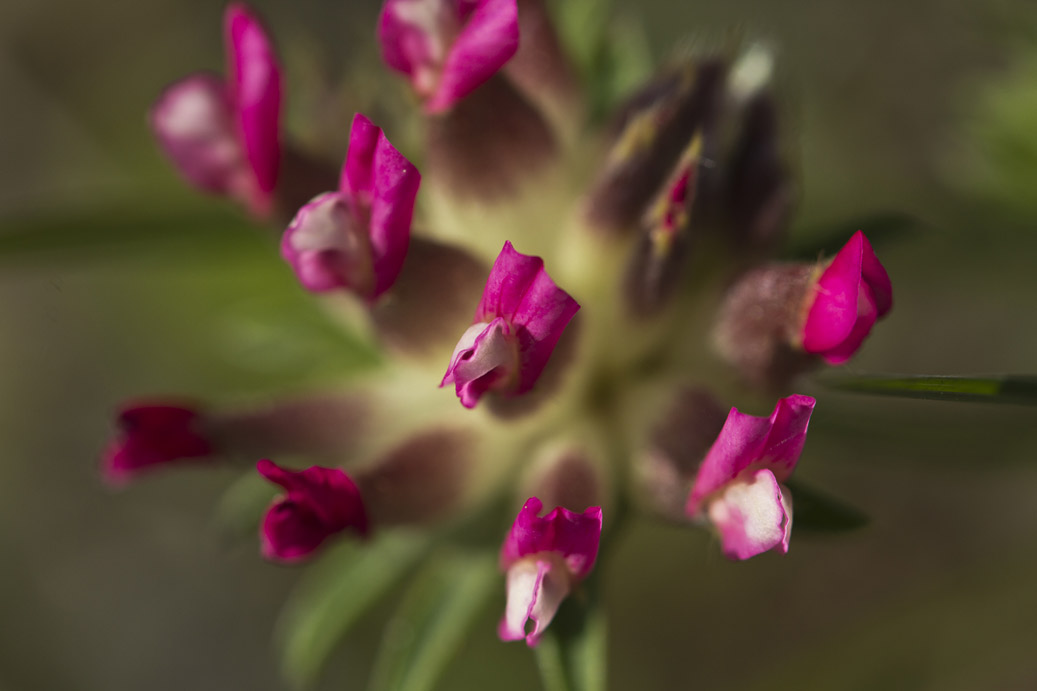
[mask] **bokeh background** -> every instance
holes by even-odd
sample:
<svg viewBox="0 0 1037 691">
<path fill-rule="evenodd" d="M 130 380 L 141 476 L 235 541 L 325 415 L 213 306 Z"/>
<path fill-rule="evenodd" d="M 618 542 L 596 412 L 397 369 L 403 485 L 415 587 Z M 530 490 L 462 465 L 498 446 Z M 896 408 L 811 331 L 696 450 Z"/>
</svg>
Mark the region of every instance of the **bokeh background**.
<svg viewBox="0 0 1037 691">
<path fill-rule="evenodd" d="M 280 608 L 300 572 L 262 563 L 252 537 L 237 534 L 218 519 L 234 471 L 164 473 L 118 493 L 101 486 L 95 467 L 118 402 L 143 393 L 168 392 L 231 401 L 310 384 L 370 361 L 362 345 L 330 333 L 271 249 L 231 207 L 191 194 L 160 158 L 146 130 L 144 112 L 163 85 L 191 70 L 221 66 L 220 3 L 199 0 L 5 1 L 0 12 L 0 440 L 0 690 L 282 689 L 272 637 Z M 613 689 L 1037 689 L 1037 408 L 895 400 L 823 392 L 798 475 L 867 511 L 870 526 L 846 536 L 795 536 L 790 554 L 728 564 L 704 534 L 637 522 L 603 566 L 610 626 L 609 671 Z M 852 371 L 957 374 L 1037 372 L 1037 7 L 1029 0 L 615 1 L 619 15 L 645 20 L 647 55 L 663 60 L 674 45 L 712 44 L 730 34 L 765 40 L 777 49 L 783 109 L 802 189 L 795 237 L 854 218 L 896 210 L 920 219 L 878 250 L 895 284 L 897 306 L 849 367 Z M 337 114 L 399 91 L 377 60 L 372 31 L 379 3 L 255 0 L 283 48 L 292 97 L 288 124 L 305 142 L 343 141 L 348 125 Z M 538 682 L 525 646 L 497 642 L 492 611 L 440 682 L 443 689 L 532 689 Z M 381 605 L 346 638 L 327 675 L 326 688 L 363 688 L 389 607 Z"/>
</svg>

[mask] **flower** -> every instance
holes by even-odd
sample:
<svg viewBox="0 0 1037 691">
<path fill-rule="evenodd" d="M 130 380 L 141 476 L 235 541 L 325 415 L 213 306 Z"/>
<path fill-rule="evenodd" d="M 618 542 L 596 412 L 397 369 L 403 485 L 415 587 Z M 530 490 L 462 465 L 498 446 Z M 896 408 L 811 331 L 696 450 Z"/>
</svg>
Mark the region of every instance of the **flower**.
<svg viewBox="0 0 1037 691">
<path fill-rule="evenodd" d="M 391 68 L 407 76 L 416 92 L 423 99 L 426 113 L 439 113 L 447 110 L 493 76 L 517 52 L 519 45 L 519 27 L 516 0 L 386 0 L 379 21 L 378 32 L 383 58 Z"/>
<path fill-rule="evenodd" d="M 342 470 L 315 466 L 299 471 L 287 470 L 266 459 L 257 462 L 257 471 L 268 480 L 279 485 L 285 490 L 285 494 L 275 499 L 264 515 L 260 529 L 263 555 L 269 559 L 288 563 L 300 561 L 310 556 L 329 538 L 349 528 L 364 537 L 368 531 L 367 514 L 359 490 L 351 478 Z"/>
<path fill-rule="evenodd" d="M 272 210 L 274 191 L 278 183 L 281 153 L 279 128 L 282 96 L 281 69 L 269 39 L 260 23 L 245 5 L 236 3 L 228 6 L 224 16 L 224 29 L 228 60 L 228 81 L 207 73 L 193 74 L 167 87 L 150 112 L 150 124 L 163 150 L 184 177 L 202 191 L 230 197 L 245 205 L 256 217 L 267 217 Z"/>
<path fill-rule="evenodd" d="M 492 390 L 504 395 L 515 396 L 530 391 L 538 380 L 565 328 L 580 306 L 567 292 L 557 287 L 545 271 L 542 258 L 517 253 L 510 242 L 506 242 L 491 270 L 472 325 L 462 336 L 455 348 L 440 387 L 453 383 L 464 407 L 473 408 L 486 392 Z"/>
<path fill-rule="evenodd" d="M 807 300 L 806 317 L 802 327 L 802 346 L 805 351 L 819 356 L 831 365 L 840 364 L 852 357 L 869 333 L 877 320 L 885 316 L 892 307 L 892 286 L 886 270 L 879 261 L 862 231 L 857 231 L 822 272 L 812 287 Z"/>
<path fill-rule="evenodd" d="M 722 429 L 700 466 L 686 504 L 686 515 L 697 519 L 708 518 L 719 533 L 724 553 L 731 558 L 746 559 L 772 549 L 787 553 L 792 522 L 792 505 L 788 490 L 782 485 L 792 473 L 803 449 L 810 417 L 816 400 L 802 394 L 780 399 L 769 418 L 747 415 L 732 407 Z"/>
<path fill-rule="evenodd" d="M 352 125 L 349 149 L 342 169 L 338 191 L 321 194 L 299 210 L 284 234 L 281 247 L 283 257 L 292 267 L 303 286 L 314 293 L 348 288 L 371 303 L 388 290 L 399 275 L 409 246 L 412 216 L 421 176 L 413 165 L 393 147 L 382 131 L 361 114 L 356 114 Z"/>
<path fill-rule="evenodd" d="M 200 429 L 201 414 L 194 408 L 164 403 L 133 403 L 124 407 L 116 419 L 121 435 L 109 444 L 102 457 L 102 473 L 107 481 L 116 485 L 123 484 L 139 473 L 161 466 L 208 460 L 213 453 L 213 446 L 205 432 Z"/>
<path fill-rule="evenodd" d="M 507 574 L 507 602 L 505 614 L 498 627 L 498 636 L 505 641 L 525 639 L 528 646 L 535 646 L 556 613 L 562 601 L 577 583 L 587 577 L 592 570 L 597 556 L 602 526 L 602 512 L 600 507 L 590 507 L 580 514 L 558 506 L 541 519 L 538 515 L 543 507 L 539 498 L 532 497 L 527 500 L 517 516 L 501 548 L 499 565 Z M 533 620 L 533 630 L 527 633 L 526 624 Z"/>
</svg>

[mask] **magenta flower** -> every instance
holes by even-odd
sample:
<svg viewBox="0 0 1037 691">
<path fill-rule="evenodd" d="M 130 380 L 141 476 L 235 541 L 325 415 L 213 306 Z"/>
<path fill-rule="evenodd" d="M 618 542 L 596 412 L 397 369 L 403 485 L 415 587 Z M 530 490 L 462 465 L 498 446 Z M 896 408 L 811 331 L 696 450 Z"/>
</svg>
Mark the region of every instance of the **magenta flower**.
<svg viewBox="0 0 1037 691">
<path fill-rule="evenodd" d="M 358 488 L 349 476 L 341 470 L 315 466 L 299 471 L 285 470 L 269 460 L 258 461 L 257 470 L 262 476 L 283 488 L 286 492 L 272 503 L 263 518 L 261 528 L 262 554 L 268 559 L 284 562 L 298 562 L 310 556 L 330 537 L 349 528 L 364 536 L 368 533 L 367 513 Z"/>
<path fill-rule="evenodd" d="M 577 583 L 587 577 L 593 568 L 598 551 L 602 526 L 602 512 L 600 507 L 589 507 L 581 515 L 559 506 L 542 518 L 538 516 L 543 503 L 536 497 L 530 497 L 518 514 L 501 548 L 500 565 L 507 575 L 507 602 L 505 614 L 498 627 L 498 636 L 505 641 L 525 639 L 528 646 L 535 646 L 556 613 L 562 601 Z M 527 634 L 526 624 L 533 620 L 533 629 Z"/>
<path fill-rule="evenodd" d="M 168 464 L 204 460 L 213 455 L 212 443 L 200 429 L 201 414 L 191 408 L 166 404 L 130 404 L 120 412 L 117 422 L 120 429 L 120 436 L 109 444 L 102 457 L 102 472 L 106 481 L 116 485 L 123 484 L 140 472 Z"/>
<path fill-rule="evenodd" d="M 361 114 L 355 114 L 352 126 L 349 149 L 341 171 L 339 190 L 320 195 L 300 209 L 284 234 L 281 247 L 283 258 L 290 263 L 303 286 L 314 293 L 343 289 L 350 290 L 369 301 L 374 301 L 392 286 L 399 274 L 408 250 L 414 205 L 421 177 L 416 168 L 392 146 L 382 131 Z"/>
<path fill-rule="evenodd" d="M 503 395 L 516 396 L 531 391 L 543 371 L 563 331 L 580 306 L 568 293 L 557 287 L 544 269 L 542 258 L 517 253 L 510 242 L 506 242 L 491 270 L 473 324 L 462 336 L 454 350 L 447 370 L 439 386 L 453 383 L 464 407 L 473 408 L 487 391 L 493 390 Z"/>
<path fill-rule="evenodd" d="M 875 255 L 863 232 L 857 231 L 839 252 L 819 277 L 808 299 L 807 315 L 802 329 L 802 347 L 806 352 L 818 355 L 830 364 L 840 364 L 852 357 L 869 333 L 877 320 L 885 316 L 892 307 L 892 287 L 888 274 Z"/>
<path fill-rule="evenodd" d="M 816 400 L 801 394 L 779 400 L 771 416 L 767 418 L 744 414 L 732 408 L 719 435 L 707 453 L 699 469 L 686 504 L 686 514 L 695 519 L 708 518 L 719 533 L 724 553 L 730 558 L 745 559 L 773 549 L 787 553 L 792 522 L 792 507 L 788 490 L 782 484 L 792 473 L 804 446 L 810 416 Z"/>
<path fill-rule="evenodd" d="M 493 76 L 517 51 L 519 44 L 518 14 L 515 0 L 386 0 L 379 19 L 378 34 L 384 61 L 393 69 L 407 76 L 414 89 L 423 100 L 426 113 L 439 113 L 447 110 Z"/>
<path fill-rule="evenodd" d="M 163 150 L 184 177 L 202 191 L 230 197 L 245 205 L 255 216 L 266 217 L 272 211 L 273 193 L 277 185 L 281 154 L 279 127 L 282 95 L 281 70 L 271 44 L 262 26 L 245 5 L 237 3 L 228 6 L 224 16 L 228 66 L 228 80 L 204 73 L 191 75 L 167 87 L 150 112 L 150 124 Z"/>
</svg>

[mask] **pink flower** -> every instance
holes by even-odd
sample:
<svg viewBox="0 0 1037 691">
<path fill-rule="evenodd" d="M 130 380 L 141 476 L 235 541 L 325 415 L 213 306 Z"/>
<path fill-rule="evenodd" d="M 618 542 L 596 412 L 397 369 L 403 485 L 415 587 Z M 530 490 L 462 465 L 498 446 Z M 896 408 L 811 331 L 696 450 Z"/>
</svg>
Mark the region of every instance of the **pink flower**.
<svg viewBox="0 0 1037 691">
<path fill-rule="evenodd" d="M 414 166 L 392 146 L 381 130 L 360 114 L 356 114 L 352 125 L 349 149 L 342 169 L 338 191 L 320 195 L 300 209 L 284 234 L 281 247 L 283 258 L 290 263 L 303 286 L 314 293 L 343 289 L 350 290 L 372 302 L 390 288 L 398 277 L 408 250 L 414 206 L 421 176 Z"/>
<path fill-rule="evenodd" d="M 787 488 L 781 485 L 792 473 L 803 449 L 810 417 L 816 401 L 809 396 L 794 395 L 779 400 L 771 416 L 767 418 L 743 414 L 733 407 L 719 435 L 707 453 L 699 469 L 686 504 L 686 514 L 694 519 L 707 518 L 719 532 L 724 553 L 730 558 L 745 559 L 773 549 L 787 553 L 792 522 L 791 500 Z"/>
<path fill-rule="evenodd" d="M 830 364 L 841 364 L 853 355 L 868 335 L 876 321 L 886 315 L 892 307 L 892 286 L 886 271 L 875 255 L 869 242 L 862 232 L 858 231 L 839 252 L 819 277 L 808 299 L 807 315 L 802 330 L 802 347 L 806 352 L 818 355 Z"/>
<path fill-rule="evenodd" d="M 352 529 L 362 536 L 368 533 L 367 514 L 357 486 L 343 470 L 315 466 L 299 471 L 286 470 L 267 460 L 260 460 L 257 465 L 258 472 L 267 479 L 283 488 L 286 493 L 273 501 L 264 516 L 261 527 L 262 552 L 265 558 L 283 562 L 298 562 L 308 557 L 330 537 L 347 529 Z"/>
<path fill-rule="evenodd" d="M 107 482 L 115 485 L 123 484 L 140 472 L 167 464 L 202 460 L 210 457 L 214 451 L 211 442 L 199 429 L 201 416 L 197 411 L 191 408 L 165 404 L 134 404 L 126 407 L 119 413 L 118 422 L 121 432 L 120 436 L 109 444 L 102 457 L 102 472 Z"/>
<path fill-rule="evenodd" d="M 557 287 L 544 269 L 542 258 L 520 254 L 507 241 L 491 270 L 472 326 L 463 334 L 454 351 L 448 368 L 440 385 L 455 384 L 457 394 L 465 408 L 473 408 L 485 392 L 492 390 L 508 396 L 520 395 L 532 389 L 545 367 L 564 329 L 579 309 L 579 305 L 568 293 Z"/>
<path fill-rule="evenodd" d="M 231 4 L 224 15 L 229 79 L 225 81 L 214 75 L 202 73 L 191 75 L 167 87 L 151 110 L 149 120 L 160 145 L 175 166 L 188 181 L 203 191 L 231 197 L 246 205 L 256 216 L 265 217 L 270 213 L 280 165 L 281 152 L 279 129 L 281 102 L 281 70 L 270 42 L 260 23 L 243 4 Z"/>
<path fill-rule="evenodd" d="M 531 497 L 520 510 L 503 544 L 500 555 L 501 568 L 507 573 L 507 602 L 505 614 L 498 627 L 498 636 L 505 641 L 525 639 L 528 646 L 534 646 L 575 584 L 587 577 L 593 568 L 598 551 L 602 526 L 602 512 L 600 507 L 592 507 L 579 514 L 558 506 L 542 519 L 538 515 L 543 507 L 539 498 Z M 529 620 L 534 621 L 533 630 L 527 634 L 526 625 Z"/>
<path fill-rule="evenodd" d="M 386 0 L 379 20 L 378 35 L 384 61 L 393 69 L 409 77 L 414 89 L 424 101 L 425 110 L 429 113 L 439 113 L 447 110 L 490 78 L 516 53 L 519 43 L 518 13 L 515 0 Z"/>
</svg>

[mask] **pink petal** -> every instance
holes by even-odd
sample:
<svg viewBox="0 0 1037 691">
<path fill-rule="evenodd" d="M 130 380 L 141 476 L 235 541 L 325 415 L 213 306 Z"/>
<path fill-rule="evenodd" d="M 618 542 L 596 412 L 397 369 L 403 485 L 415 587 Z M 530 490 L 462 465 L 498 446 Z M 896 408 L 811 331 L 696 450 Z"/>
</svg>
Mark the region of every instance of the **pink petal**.
<svg viewBox="0 0 1037 691">
<path fill-rule="evenodd" d="M 529 555 L 547 552 L 555 553 L 561 557 L 574 578 L 581 579 L 587 576 L 593 568 L 597 554 L 602 526 L 602 512 L 600 507 L 589 507 L 581 515 L 558 506 L 541 519 L 538 515 L 543 506 L 539 498 L 531 497 L 520 510 L 503 544 L 500 556 L 502 567 L 506 569 L 521 558 Z"/>
<path fill-rule="evenodd" d="M 320 195 L 300 209 L 284 233 L 281 246 L 282 256 L 292 267 L 301 284 L 308 290 L 315 292 L 325 292 L 346 288 L 365 296 L 373 293 L 374 281 L 371 247 L 364 228 L 359 228 L 350 203 L 342 194 L 333 192 Z"/>
<path fill-rule="evenodd" d="M 243 151 L 235 132 L 230 102 L 225 83 L 218 76 L 202 73 L 189 76 L 165 88 L 149 114 L 149 121 L 162 149 L 182 175 L 193 185 L 206 192 L 232 196 L 241 193 L 247 198 L 254 195 L 255 182 L 251 171 L 245 164 Z"/>
<path fill-rule="evenodd" d="M 892 306 L 892 290 L 889 278 L 862 232 L 858 230 L 840 251 L 818 279 L 813 300 L 803 326 L 802 345 L 805 351 L 819 355 L 833 364 L 838 364 L 848 359 L 859 347 L 877 319 L 885 315 Z"/>
<path fill-rule="evenodd" d="M 522 559 L 511 566 L 507 573 L 507 603 L 505 613 L 498 627 L 498 634 L 502 641 L 511 641 L 525 639 L 528 646 L 533 647 L 538 643 L 540 637 L 555 615 L 562 601 L 569 594 L 569 578 L 564 569 L 549 559 Z M 525 627 L 530 620 L 535 624 L 528 634 Z"/>
<path fill-rule="evenodd" d="M 209 459 L 213 452 L 213 446 L 200 430 L 202 415 L 194 408 L 163 404 L 135 404 L 124 407 L 117 420 L 121 435 L 109 444 L 102 457 L 102 472 L 106 481 L 116 485 L 124 483 L 140 472 L 168 464 Z"/>
<path fill-rule="evenodd" d="M 476 315 L 476 320 L 487 322 L 496 317 L 504 317 L 513 327 L 513 333 L 518 340 L 521 365 L 519 377 L 515 393 L 524 393 L 533 387 L 547 363 L 564 329 L 580 307 L 570 295 L 556 285 L 546 272 L 541 258 L 517 253 L 510 242 L 506 242 L 490 273 Z"/>
<path fill-rule="evenodd" d="M 705 499 L 750 470 L 769 469 L 781 483 L 792 473 L 804 446 L 810 417 L 816 400 L 805 395 L 794 395 L 779 400 L 771 416 L 767 418 L 744 414 L 732 407 L 722 430 L 700 466 L 686 505 L 686 515 L 693 517 L 699 514 Z"/>
<path fill-rule="evenodd" d="M 439 387 L 455 383 L 456 393 L 466 408 L 473 408 L 487 391 L 496 388 L 507 390 L 512 388 L 519 369 L 518 344 L 504 318 L 497 318 L 488 324 L 479 322 L 466 330 L 454 350 L 450 364 Z"/>
<path fill-rule="evenodd" d="M 708 504 L 708 517 L 718 530 L 725 555 L 731 558 L 743 560 L 773 549 L 787 553 L 792 521 L 791 502 L 786 490 L 780 485 L 772 472 L 762 468 L 748 478 L 731 483 Z"/>
<path fill-rule="evenodd" d="M 286 562 L 294 562 L 308 557 L 330 537 L 347 529 L 351 529 L 364 536 L 369 531 L 366 510 L 358 489 L 350 477 L 341 470 L 314 466 L 301 471 L 293 471 L 281 468 L 269 460 L 262 460 L 256 465 L 259 473 L 285 490 L 285 494 L 274 501 L 263 518 L 261 529 L 262 553 L 266 558 Z"/>
<path fill-rule="evenodd" d="M 236 120 L 247 159 L 254 173 L 265 204 L 269 204 L 277 182 L 280 163 L 280 116 L 282 96 L 282 76 L 276 55 L 263 27 L 244 4 L 236 3 L 228 6 L 224 18 L 229 70 L 229 81 Z"/>
<path fill-rule="evenodd" d="M 447 47 L 443 43 L 447 31 L 443 27 L 450 27 L 456 22 L 452 6 L 453 0 L 386 0 L 381 12 L 378 25 L 378 37 L 383 59 L 389 67 L 411 78 L 415 88 L 420 94 L 427 95 L 434 90 L 441 64 L 444 60 Z"/>
<path fill-rule="evenodd" d="M 438 90 L 426 104 L 426 110 L 431 113 L 443 112 L 476 89 L 503 67 L 516 53 L 519 43 L 519 27 L 516 0 L 478 0 L 474 10 L 448 53 L 440 78 Z"/>
</svg>

